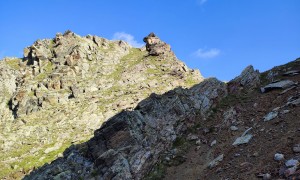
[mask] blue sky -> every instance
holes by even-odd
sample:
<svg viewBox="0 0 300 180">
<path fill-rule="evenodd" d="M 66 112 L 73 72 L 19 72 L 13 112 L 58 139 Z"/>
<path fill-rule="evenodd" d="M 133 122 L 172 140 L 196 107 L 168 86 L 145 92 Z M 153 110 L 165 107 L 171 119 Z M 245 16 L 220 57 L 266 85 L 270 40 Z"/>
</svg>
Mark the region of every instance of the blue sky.
<svg viewBox="0 0 300 180">
<path fill-rule="evenodd" d="M 143 44 L 142 39 L 151 32 L 155 32 L 161 39 L 170 44 L 177 57 L 186 63 L 189 67 L 199 69 L 205 77 L 216 77 L 222 80 L 230 80 L 239 74 L 247 65 L 251 64 L 260 71 L 264 71 L 274 66 L 286 63 L 300 57 L 300 0 L 189 0 L 185 1 L 163 0 L 113 0 L 109 1 L 93 0 L 38 0 L 7 0 L 0 3 L 0 58 L 7 56 L 13 56 L 22 57 L 23 48 L 30 45 L 37 39 L 53 38 L 57 32 L 63 32 L 69 29 L 82 36 L 89 34 L 101 36 L 110 39 L 117 38 L 128 39 L 135 47 Z"/>
</svg>

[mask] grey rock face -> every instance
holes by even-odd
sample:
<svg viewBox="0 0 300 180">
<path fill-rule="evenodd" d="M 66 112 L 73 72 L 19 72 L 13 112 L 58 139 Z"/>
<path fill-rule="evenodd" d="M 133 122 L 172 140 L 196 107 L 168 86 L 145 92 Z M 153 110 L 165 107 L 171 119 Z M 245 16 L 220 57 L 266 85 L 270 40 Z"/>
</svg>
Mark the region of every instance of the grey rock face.
<svg viewBox="0 0 300 180">
<path fill-rule="evenodd" d="M 286 89 L 296 85 L 296 83 L 290 80 L 284 80 L 276 82 L 275 82 L 267 85 L 261 88 L 261 92 L 264 93 L 269 91 L 273 89 Z"/>
<path fill-rule="evenodd" d="M 117 177 L 124 179 L 141 179 L 157 161 L 161 153 L 171 148 L 172 143 L 182 132 L 186 127 L 186 119 L 201 113 L 204 118 L 207 114 L 208 110 L 218 102 L 223 97 L 227 94 L 226 84 L 215 79 L 208 79 L 190 89 L 177 88 L 162 95 L 153 94 L 148 98 L 140 102 L 133 111 L 124 111 L 113 117 L 104 123 L 101 128 L 95 131 L 94 137 L 85 144 L 86 148 L 86 152 L 78 157 L 80 159 L 83 155 L 87 162 L 94 162 L 92 166 L 93 168 L 94 176 L 98 176 L 104 179 L 118 179 Z M 49 173 L 51 169 L 60 168 L 63 172 L 70 171 L 73 178 L 76 173 L 71 167 L 65 166 L 69 159 L 65 157 L 32 173 L 27 179 L 43 178 L 41 179 L 53 178 L 53 174 Z M 81 177 L 85 179 L 91 177 L 91 173 L 83 173 Z M 81 162 L 73 166 L 82 166 Z"/>
<path fill-rule="evenodd" d="M 258 70 L 254 70 L 253 66 L 251 65 L 247 67 L 246 67 L 239 76 L 234 79 L 227 84 L 229 84 L 229 88 L 230 92 L 234 92 L 242 88 L 252 89 L 256 87 L 260 84 L 260 74 Z"/>
</svg>

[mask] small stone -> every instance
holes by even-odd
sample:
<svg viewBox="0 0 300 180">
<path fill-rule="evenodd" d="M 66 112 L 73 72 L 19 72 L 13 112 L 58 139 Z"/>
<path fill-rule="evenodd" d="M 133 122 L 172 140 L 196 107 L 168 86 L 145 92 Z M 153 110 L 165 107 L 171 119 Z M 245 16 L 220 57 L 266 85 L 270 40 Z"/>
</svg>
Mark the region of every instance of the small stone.
<svg viewBox="0 0 300 180">
<path fill-rule="evenodd" d="M 190 134 L 189 134 L 187 138 L 187 140 L 194 141 L 192 140 L 197 140 L 198 138 L 198 136 Z"/>
<path fill-rule="evenodd" d="M 298 165 L 299 163 L 299 161 L 294 159 L 291 159 L 287 161 L 286 160 L 285 165 L 288 167 L 293 167 Z"/>
<path fill-rule="evenodd" d="M 195 142 L 196 145 L 200 145 L 201 144 L 201 140 L 200 139 Z"/>
<path fill-rule="evenodd" d="M 279 153 L 276 153 L 274 156 L 274 160 L 279 161 L 283 160 L 284 159 L 284 155 Z"/>
<path fill-rule="evenodd" d="M 223 161 L 224 155 L 223 154 L 219 155 L 219 156 L 209 163 L 208 167 L 211 168 L 215 167 L 216 166 L 222 161 Z"/>
<path fill-rule="evenodd" d="M 253 155 L 254 157 L 258 157 L 259 155 L 259 153 L 258 152 L 254 152 Z"/>
<path fill-rule="evenodd" d="M 285 110 L 281 111 L 281 114 L 286 114 L 290 112 L 290 110 Z"/>
<path fill-rule="evenodd" d="M 211 147 L 215 145 L 217 142 L 216 140 L 213 140 L 210 145 Z"/>
<path fill-rule="evenodd" d="M 270 180 L 271 179 L 271 175 L 268 173 L 267 173 L 262 176 L 263 178 L 263 180 Z"/>
<path fill-rule="evenodd" d="M 297 168 L 297 166 L 292 166 L 294 167 L 291 167 L 285 170 L 284 173 L 285 176 L 288 177 L 291 175 L 292 175 L 296 172 Z"/>
<path fill-rule="evenodd" d="M 42 162 L 45 158 L 43 155 L 40 159 L 39 157 L 39 161 Z"/>
<path fill-rule="evenodd" d="M 281 108 L 279 107 L 277 107 L 272 110 L 273 111 L 277 111 Z"/>
<path fill-rule="evenodd" d="M 230 129 L 232 131 L 237 131 L 238 129 L 239 128 L 235 126 L 231 126 Z"/>
<path fill-rule="evenodd" d="M 300 153 L 300 144 L 295 144 L 293 147 L 293 152 L 296 153 Z"/>
<path fill-rule="evenodd" d="M 271 179 L 271 175 L 268 173 L 264 173 L 266 174 L 260 174 L 257 176 L 263 179 L 263 180 L 267 180 Z"/>
<path fill-rule="evenodd" d="M 265 123 L 267 121 L 269 121 L 273 119 L 278 116 L 278 112 L 276 111 L 272 111 L 269 113 L 265 116 L 264 115 L 264 119 Z"/>
<path fill-rule="evenodd" d="M 176 155 L 178 153 L 178 149 L 176 148 L 175 148 L 171 150 L 171 154 Z"/>
<path fill-rule="evenodd" d="M 235 157 L 239 157 L 241 155 L 239 153 L 235 153 L 234 156 Z"/>
<path fill-rule="evenodd" d="M 57 156 L 59 159 L 59 157 L 63 157 L 63 153 L 59 153 Z"/>
<path fill-rule="evenodd" d="M 238 137 L 232 145 L 235 145 L 246 144 L 252 139 L 253 135 L 251 134 L 246 134 L 253 128 L 250 128 L 246 130 L 242 135 L 243 136 Z"/>
<path fill-rule="evenodd" d="M 202 146 L 197 146 L 196 149 L 196 151 L 199 151 L 201 147 Z"/>
<path fill-rule="evenodd" d="M 207 134 L 211 131 L 207 128 L 204 128 L 203 130 L 203 134 Z"/>
<path fill-rule="evenodd" d="M 20 167 L 18 165 L 14 165 L 13 168 L 15 170 Z"/>
</svg>

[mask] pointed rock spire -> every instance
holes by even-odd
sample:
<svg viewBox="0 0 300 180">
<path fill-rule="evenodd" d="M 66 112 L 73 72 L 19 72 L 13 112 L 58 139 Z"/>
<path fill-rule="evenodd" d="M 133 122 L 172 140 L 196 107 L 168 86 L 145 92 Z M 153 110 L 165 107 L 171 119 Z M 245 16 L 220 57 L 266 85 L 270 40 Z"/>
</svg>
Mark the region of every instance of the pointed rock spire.
<svg viewBox="0 0 300 180">
<path fill-rule="evenodd" d="M 142 40 L 146 43 L 146 49 L 149 53 L 149 55 L 156 56 L 158 56 L 162 54 L 167 54 L 171 52 L 172 52 L 171 49 L 170 45 L 162 41 L 152 32 Z"/>
</svg>

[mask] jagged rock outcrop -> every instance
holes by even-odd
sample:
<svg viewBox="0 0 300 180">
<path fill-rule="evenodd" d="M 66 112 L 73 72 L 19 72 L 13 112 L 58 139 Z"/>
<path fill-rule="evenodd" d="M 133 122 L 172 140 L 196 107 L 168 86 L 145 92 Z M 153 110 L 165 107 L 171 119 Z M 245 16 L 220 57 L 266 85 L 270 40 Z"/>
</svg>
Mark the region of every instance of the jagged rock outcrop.
<svg viewBox="0 0 300 180">
<path fill-rule="evenodd" d="M 68 30 L 63 34 L 59 33 L 52 39 L 45 39 L 36 41 L 30 46 L 24 49 L 24 58 L 8 58 L 0 63 L 1 70 L 0 81 L 2 90 L 0 98 L 4 98 L 1 104 L 0 117 L 1 117 L 0 148 L 0 179 L 19 172 L 26 172 L 56 158 L 66 148 L 73 143 L 78 143 L 89 139 L 100 125 L 108 119 L 124 109 L 131 110 L 142 100 L 146 98 L 152 93 L 160 94 L 180 86 L 188 88 L 204 80 L 199 71 L 190 69 L 173 55 L 168 45 L 156 37 L 157 45 L 152 44 L 159 53 L 155 56 L 149 55 L 148 51 L 132 47 L 124 41 L 111 41 L 100 37 L 89 35 L 82 37 Z"/>
<path fill-rule="evenodd" d="M 235 78 L 228 83 L 229 92 L 237 92 L 241 90 L 242 89 L 252 90 L 254 88 L 258 87 L 259 84 L 260 86 L 260 74 L 258 70 L 254 70 L 253 66 L 251 65 L 250 65 L 246 67 L 239 76 Z"/>
<path fill-rule="evenodd" d="M 137 106 L 134 111 L 124 111 L 113 117 L 103 124 L 100 129 L 96 130 L 94 137 L 85 144 L 79 147 L 71 149 L 64 154 L 64 157 L 34 172 L 24 179 L 53 179 L 58 178 L 71 179 L 75 179 L 79 176 L 84 179 L 141 179 L 151 168 L 158 160 L 161 153 L 171 148 L 177 136 L 179 136 L 186 130 L 190 123 L 201 123 L 202 118 L 206 116 L 210 108 L 215 106 L 221 99 L 227 95 L 227 88 L 226 84 L 215 79 L 208 79 L 189 89 L 177 88 L 162 95 L 153 94 L 148 98 L 140 102 Z M 80 149 L 86 149 L 80 154 Z"/>
<path fill-rule="evenodd" d="M 149 55 L 158 56 L 158 55 L 172 53 L 170 45 L 169 45 L 162 41 L 152 32 L 148 36 L 143 39 L 146 44 L 146 49 L 149 53 Z"/>
<path fill-rule="evenodd" d="M 15 60 L 13 59 L 4 59 L 3 61 L 6 63 L 0 63 L 0 124 L 2 124 L 6 122 L 12 122 L 14 118 L 12 113 L 9 109 L 9 101 L 11 97 L 15 92 L 17 87 L 17 78 L 20 74 L 10 66 L 14 66 Z M 1 125 L 1 129 L 6 127 L 2 126 Z"/>
</svg>

